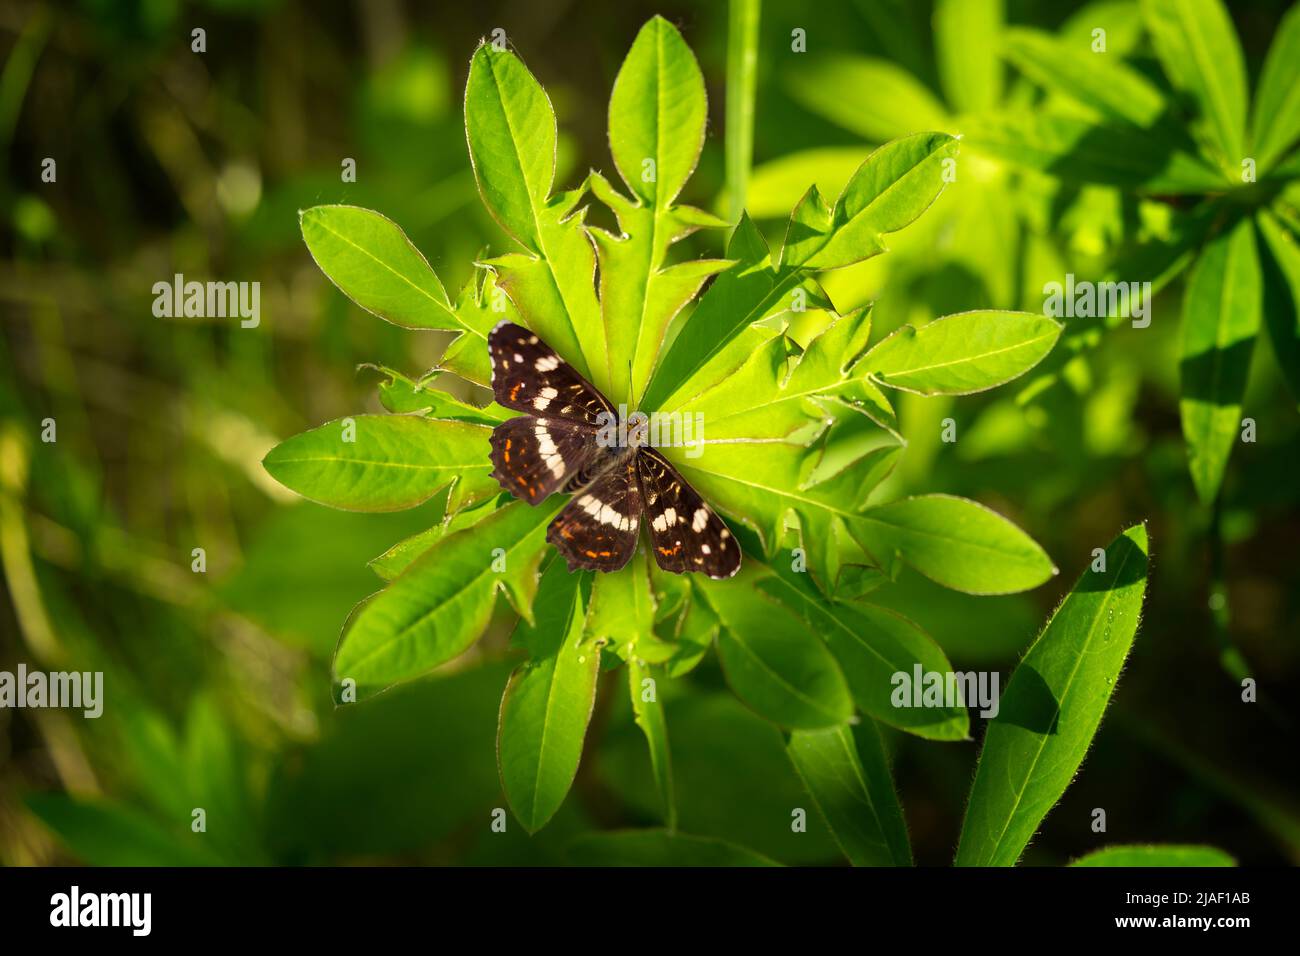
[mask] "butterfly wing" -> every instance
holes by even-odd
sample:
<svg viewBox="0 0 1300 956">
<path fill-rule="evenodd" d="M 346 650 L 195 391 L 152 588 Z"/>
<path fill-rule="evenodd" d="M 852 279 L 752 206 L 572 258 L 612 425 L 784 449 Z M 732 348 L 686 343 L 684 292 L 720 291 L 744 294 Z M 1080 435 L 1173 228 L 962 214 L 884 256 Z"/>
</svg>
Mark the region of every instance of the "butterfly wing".
<svg viewBox="0 0 1300 956">
<path fill-rule="evenodd" d="M 564 486 L 592 462 L 602 450 L 597 442 L 597 430 L 589 425 L 558 419 L 521 416 L 508 420 L 495 428 L 490 436 L 492 473 L 504 490 L 535 505 Z"/>
<path fill-rule="evenodd" d="M 741 564 L 741 553 L 738 543 L 723 521 L 660 453 L 649 447 L 642 447 L 637 456 L 647 524 L 649 528 L 653 554 L 661 569 L 673 573 L 700 572 L 716 579 L 729 578 L 736 574 Z"/>
<path fill-rule="evenodd" d="M 614 409 L 600 392 L 534 333 L 514 323 L 503 321 L 494 327 L 488 337 L 494 397 L 500 405 L 531 415 L 544 415 L 549 419 L 560 419 L 598 426 L 602 424 L 601 415 L 615 416 Z"/>
<path fill-rule="evenodd" d="M 546 540 L 554 545 L 566 561 L 570 570 L 583 569 L 609 572 L 618 570 L 627 564 L 635 551 L 638 540 L 642 508 L 642 495 L 638 480 L 637 455 L 629 455 L 625 462 L 610 468 L 579 492 L 549 525 Z"/>
</svg>

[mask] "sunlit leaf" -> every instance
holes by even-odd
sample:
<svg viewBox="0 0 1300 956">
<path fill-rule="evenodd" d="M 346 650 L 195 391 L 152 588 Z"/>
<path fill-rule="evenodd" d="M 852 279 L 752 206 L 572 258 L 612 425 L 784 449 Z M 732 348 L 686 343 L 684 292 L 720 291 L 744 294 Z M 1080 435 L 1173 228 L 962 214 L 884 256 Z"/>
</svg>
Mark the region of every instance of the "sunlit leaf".
<svg viewBox="0 0 1300 956">
<path fill-rule="evenodd" d="M 1078 770 L 1091 743 L 1138 628 L 1147 579 L 1148 557 L 1146 529 L 1139 524 L 1119 535 L 1105 551 L 1105 570 L 1086 570 L 1018 666 L 1002 696 L 999 712 L 987 729 L 956 855 L 957 866 L 1014 865 L 1043 819 L 1060 798 Z"/>
</svg>

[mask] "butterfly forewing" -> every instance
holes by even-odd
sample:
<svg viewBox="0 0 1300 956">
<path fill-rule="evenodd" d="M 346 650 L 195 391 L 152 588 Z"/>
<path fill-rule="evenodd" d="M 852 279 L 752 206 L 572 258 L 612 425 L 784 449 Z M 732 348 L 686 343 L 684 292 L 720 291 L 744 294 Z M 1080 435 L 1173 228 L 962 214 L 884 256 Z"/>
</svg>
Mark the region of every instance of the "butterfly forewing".
<svg viewBox="0 0 1300 956">
<path fill-rule="evenodd" d="M 626 461 L 607 470 L 585 488 L 579 491 L 548 527 L 547 539 L 565 558 L 570 570 L 583 569 L 609 572 L 619 570 L 630 560 L 637 546 L 642 508 L 642 497 L 637 474 L 637 456 L 628 456 Z"/>
<path fill-rule="evenodd" d="M 722 520 L 661 454 L 647 446 L 638 452 L 640 480 L 644 501 L 645 519 L 650 535 L 652 551 L 659 566 L 670 573 L 699 572 L 718 579 L 731 577 L 740 569 L 741 557 L 739 545 Z"/>
<path fill-rule="evenodd" d="M 488 337 L 492 369 L 492 386 L 497 404 L 528 414 L 581 422 L 596 427 L 602 424 L 601 413 L 614 414 L 613 409 L 597 389 L 535 334 L 516 324 L 504 321 L 493 328 Z"/>
<path fill-rule="evenodd" d="M 557 419 L 522 416 L 507 421 L 494 429 L 490 437 L 492 473 L 504 490 L 535 505 L 564 486 L 576 474 L 589 465 L 601 450 L 597 442 L 595 430 L 587 425 Z"/>
</svg>

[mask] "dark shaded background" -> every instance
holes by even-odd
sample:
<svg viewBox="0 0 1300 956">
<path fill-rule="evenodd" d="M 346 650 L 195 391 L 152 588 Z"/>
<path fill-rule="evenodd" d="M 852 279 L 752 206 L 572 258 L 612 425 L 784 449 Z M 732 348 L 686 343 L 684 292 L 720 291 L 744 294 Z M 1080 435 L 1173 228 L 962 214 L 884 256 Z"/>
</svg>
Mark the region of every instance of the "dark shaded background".
<svg viewBox="0 0 1300 956">
<path fill-rule="evenodd" d="M 378 408 L 369 361 L 419 373 L 435 362 L 443 340 L 386 326 L 340 296 L 315 268 L 297 233 L 297 209 L 337 200 L 380 209 L 403 225 L 451 290 L 468 279 L 475 256 L 507 245 L 477 199 L 459 109 L 470 53 L 498 25 L 550 93 L 560 119 L 560 180 L 575 183 L 588 166 L 612 169 L 603 131 L 614 72 L 642 22 L 659 12 L 677 24 L 701 61 L 710 93 L 710 135 L 686 200 L 721 209 L 725 3 L 352 3 L 85 0 L 67 4 L 7 3 L 0 14 L 0 135 L 7 165 L 0 193 L 0 547 L 6 586 L 0 602 L 0 665 L 106 671 L 107 705 L 98 722 L 56 711 L 0 711 L 0 862 L 560 862 L 572 836 L 592 828 L 656 825 L 649 762 L 618 685 L 603 690 L 579 780 L 565 808 L 539 837 L 488 833 L 490 808 L 504 806 L 493 760 L 497 704 L 510 665 L 496 636 L 435 677 L 342 713 L 329 704 L 328 658 L 348 610 L 379 585 L 364 562 L 438 518 L 437 502 L 400 515 L 345 515 L 292 499 L 260 470 L 259 459 L 277 440 L 333 417 Z M 1063 574 L 1032 594 L 986 599 L 955 595 L 908 576 L 881 598 L 925 623 L 960 668 L 1010 668 L 1091 556 L 1126 524 L 1150 520 L 1154 561 L 1148 611 L 1118 694 L 1080 775 L 1026 854 L 1026 863 L 1059 863 L 1099 845 L 1142 841 L 1216 844 L 1246 863 L 1296 863 L 1300 850 L 1295 763 L 1300 624 L 1300 420 L 1261 338 L 1247 403 L 1261 437 L 1235 450 L 1224 497 L 1231 641 L 1260 682 L 1263 703 L 1243 705 L 1207 611 L 1206 527 L 1187 474 L 1177 412 L 1176 287 L 1158 298 L 1150 336 L 1119 329 L 1066 382 L 1021 405 L 1010 388 L 944 405 L 909 402 L 902 409 L 911 449 L 889 492 L 944 491 L 972 496 L 1009 515 L 1046 547 Z M 809 803 L 783 754 L 779 733 L 740 707 L 711 661 L 669 691 L 667 710 L 684 832 L 725 837 L 790 863 L 836 861 L 834 845 L 814 813 L 808 834 L 790 833 L 790 809 Z M 810 112 L 790 94 L 792 26 L 809 31 L 809 59 L 832 49 L 892 58 L 937 90 L 927 3 L 769 3 L 763 11 L 755 164 L 823 145 L 870 151 L 861 138 Z M 950 861 L 978 746 L 933 744 L 891 733 L 896 777 L 919 863 Z M 836 280 L 836 301 L 880 295 L 877 337 L 905 319 L 1001 302 L 985 277 L 923 253 Z M 262 323 L 153 318 L 151 286 L 174 275 L 262 281 Z M 1254 76 L 1282 5 L 1232 4 Z M 1007 21 L 1056 29 L 1078 4 L 1011 2 Z M 956 415 L 965 441 L 939 444 L 936 421 Z M 206 839 L 188 832 L 194 806 L 209 810 Z M 358 183 L 340 183 L 342 158 L 357 159 Z M 206 549 L 207 574 L 190 572 L 191 548 Z M 57 184 L 39 181 L 45 156 L 57 158 Z M 43 418 L 57 420 L 58 443 L 39 442 Z M 1108 833 L 1090 832 L 1094 807 L 1107 809 Z M 207 29 L 207 52 L 190 52 L 192 28 Z M 1071 249 L 1068 222 L 1053 232 Z"/>
</svg>

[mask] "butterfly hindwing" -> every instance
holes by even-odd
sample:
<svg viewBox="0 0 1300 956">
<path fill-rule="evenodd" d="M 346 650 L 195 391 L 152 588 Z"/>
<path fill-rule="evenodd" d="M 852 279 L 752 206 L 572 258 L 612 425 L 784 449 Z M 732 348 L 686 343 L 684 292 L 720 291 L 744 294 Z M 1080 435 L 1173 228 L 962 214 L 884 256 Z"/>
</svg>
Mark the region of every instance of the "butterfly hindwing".
<svg viewBox="0 0 1300 956">
<path fill-rule="evenodd" d="M 739 544 L 722 520 L 661 454 L 646 446 L 637 455 L 644 502 L 645 518 L 650 534 L 652 551 L 658 564 L 663 570 L 675 573 L 700 572 L 717 579 L 730 578 L 740 569 L 741 559 Z"/>
<path fill-rule="evenodd" d="M 530 416 L 521 416 L 508 420 L 495 428 L 490 436 L 491 458 L 494 467 L 491 473 L 506 491 L 535 505 L 562 487 L 593 460 L 600 451 L 596 430 L 587 425 L 563 420 Z"/>
<path fill-rule="evenodd" d="M 642 509 L 642 496 L 637 473 L 637 455 L 628 455 L 626 460 L 607 470 L 586 487 L 578 492 L 548 527 L 547 540 L 556 547 L 568 564 L 570 570 L 583 569 L 609 572 L 619 570 L 630 560 L 637 546 Z"/>
<path fill-rule="evenodd" d="M 498 404 L 523 413 L 586 423 L 594 427 L 601 425 L 600 414 L 614 415 L 613 409 L 601 393 L 534 333 L 514 323 L 503 321 L 493 328 L 488 337 L 494 396 Z"/>
</svg>

